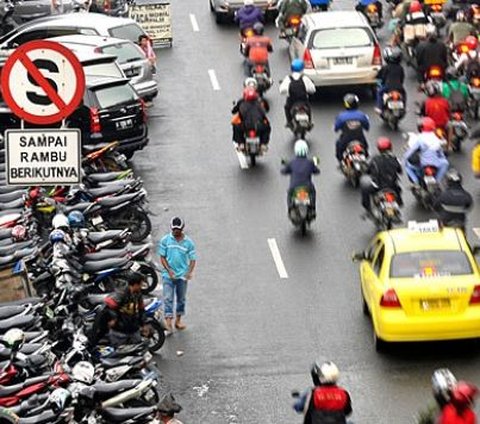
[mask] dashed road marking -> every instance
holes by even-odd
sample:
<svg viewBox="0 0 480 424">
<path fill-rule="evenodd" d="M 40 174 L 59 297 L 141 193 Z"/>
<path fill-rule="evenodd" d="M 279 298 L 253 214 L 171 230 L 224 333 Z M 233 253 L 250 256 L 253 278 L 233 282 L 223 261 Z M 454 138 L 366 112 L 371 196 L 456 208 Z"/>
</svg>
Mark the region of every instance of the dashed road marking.
<svg viewBox="0 0 480 424">
<path fill-rule="evenodd" d="M 242 169 L 248 169 L 249 167 L 246 157 L 243 153 L 235 149 L 235 151 L 237 155 L 241 170 Z"/>
<path fill-rule="evenodd" d="M 194 14 L 189 14 L 190 19 L 193 31 L 195 32 L 199 32 L 200 31 L 198 23 L 196 18 Z"/>
<path fill-rule="evenodd" d="M 281 257 L 279 249 L 276 241 L 275 238 L 270 238 L 268 239 L 267 239 L 270 250 L 277 269 L 279 275 L 281 279 L 286 279 L 288 278 L 288 274 L 286 270 L 285 266 Z"/>
<path fill-rule="evenodd" d="M 221 89 L 216 75 L 215 70 L 209 68 L 208 72 L 213 90 L 216 91 L 222 90 Z"/>
</svg>

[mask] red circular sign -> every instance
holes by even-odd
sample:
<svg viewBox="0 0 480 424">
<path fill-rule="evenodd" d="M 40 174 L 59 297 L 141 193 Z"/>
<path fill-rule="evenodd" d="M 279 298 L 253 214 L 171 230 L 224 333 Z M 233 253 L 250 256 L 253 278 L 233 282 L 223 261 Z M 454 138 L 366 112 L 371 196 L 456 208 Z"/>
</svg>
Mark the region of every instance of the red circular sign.
<svg viewBox="0 0 480 424">
<path fill-rule="evenodd" d="M 1 75 L 1 85 L 3 97 L 6 103 L 15 115 L 28 122 L 41 125 L 49 125 L 60 121 L 71 115 L 81 102 L 84 94 L 85 84 L 85 77 L 82 66 L 73 52 L 61 44 L 50 41 L 39 40 L 25 43 L 14 51 L 5 63 Z M 41 69 L 45 69 L 47 73 L 42 73 Z"/>
</svg>

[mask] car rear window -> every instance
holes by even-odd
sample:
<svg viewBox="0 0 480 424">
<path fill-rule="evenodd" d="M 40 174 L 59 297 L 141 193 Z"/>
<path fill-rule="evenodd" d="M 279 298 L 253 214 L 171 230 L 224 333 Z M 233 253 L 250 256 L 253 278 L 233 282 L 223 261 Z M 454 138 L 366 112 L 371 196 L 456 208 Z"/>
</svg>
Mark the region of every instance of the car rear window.
<svg viewBox="0 0 480 424">
<path fill-rule="evenodd" d="M 112 28 L 108 31 L 112 37 L 129 40 L 136 43 L 138 40 L 140 35 L 144 35 L 145 33 L 139 25 L 135 23 L 129 23 L 131 24 L 124 25 L 117 27 Z"/>
<path fill-rule="evenodd" d="M 435 250 L 433 251 L 426 251 L 402 253 L 395 254 L 392 258 L 390 269 L 390 278 L 434 277 L 439 276 L 446 276 L 465 275 L 472 274 L 472 268 L 469 260 L 466 254 L 462 251 Z"/>
<path fill-rule="evenodd" d="M 135 101 L 138 97 L 132 87 L 128 84 L 121 84 L 123 85 L 118 85 L 101 88 L 94 90 L 99 106 L 103 109 L 112 107 L 118 105 Z"/>
<path fill-rule="evenodd" d="M 86 76 L 102 76 L 119 78 L 123 78 L 125 77 L 122 71 L 118 66 L 118 65 L 112 62 L 107 63 L 100 63 L 90 64 L 83 67 Z"/>
<path fill-rule="evenodd" d="M 115 55 L 119 64 L 123 64 L 126 63 L 145 59 L 145 56 L 140 48 L 134 44 L 126 42 L 127 43 L 123 43 L 107 46 L 101 49 L 102 53 L 108 54 Z"/>
<path fill-rule="evenodd" d="M 367 29 L 359 27 L 355 27 L 353 28 L 339 28 L 319 30 L 312 35 L 311 48 L 316 49 L 334 49 L 344 47 L 349 47 L 349 48 L 370 46 L 373 40 L 371 35 Z"/>
</svg>

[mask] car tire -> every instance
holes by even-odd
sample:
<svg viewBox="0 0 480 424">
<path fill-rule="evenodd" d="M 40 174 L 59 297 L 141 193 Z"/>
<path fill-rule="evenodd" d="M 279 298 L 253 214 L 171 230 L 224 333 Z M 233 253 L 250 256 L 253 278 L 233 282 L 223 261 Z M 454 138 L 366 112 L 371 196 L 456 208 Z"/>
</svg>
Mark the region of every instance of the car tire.
<svg viewBox="0 0 480 424">
<path fill-rule="evenodd" d="M 373 335 L 375 351 L 378 353 L 382 353 L 386 352 L 387 348 L 387 344 L 384 340 L 377 336 L 377 335 L 374 329 L 373 331 Z"/>
<path fill-rule="evenodd" d="M 220 25 L 221 24 L 224 22 L 224 19 L 222 14 L 220 13 L 215 13 L 215 18 L 216 24 Z"/>
</svg>

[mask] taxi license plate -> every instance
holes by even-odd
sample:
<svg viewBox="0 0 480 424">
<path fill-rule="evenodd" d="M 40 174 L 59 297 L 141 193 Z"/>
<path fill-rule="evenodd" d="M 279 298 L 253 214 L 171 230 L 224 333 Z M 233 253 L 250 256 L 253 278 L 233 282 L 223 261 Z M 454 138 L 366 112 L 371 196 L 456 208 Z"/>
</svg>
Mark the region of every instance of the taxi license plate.
<svg viewBox="0 0 480 424">
<path fill-rule="evenodd" d="M 420 300 L 420 306 L 423 311 L 437 310 L 446 309 L 450 308 L 450 299 L 427 299 L 423 300 Z"/>
<path fill-rule="evenodd" d="M 405 106 L 404 105 L 403 101 L 389 101 L 388 104 L 388 108 L 396 110 L 401 109 Z"/>
<path fill-rule="evenodd" d="M 116 129 L 119 130 L 123 130 L 128 129 L 133 127 L 133 119 L 129 118 L 131 119 L 127 119 L 119 121 L 116 122 Z"/>
<path fill-rule="evenodd" d="M 342 57 L 338 58 L 333 58 L 332 61 L 333 65 L 340 66 L 345 65 L 349 65 L 353 64 L 353 58 L 351 57 Z"/>
</svg>

